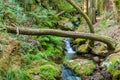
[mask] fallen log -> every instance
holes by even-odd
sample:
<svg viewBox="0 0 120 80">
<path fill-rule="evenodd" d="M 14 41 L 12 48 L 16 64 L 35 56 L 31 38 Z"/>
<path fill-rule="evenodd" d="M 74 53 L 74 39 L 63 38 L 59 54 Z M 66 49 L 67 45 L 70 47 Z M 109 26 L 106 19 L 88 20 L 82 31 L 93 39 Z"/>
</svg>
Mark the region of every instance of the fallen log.
<svg viewBox="0 0 120 80">
<path fill-rule="evenodd" d="M 37 29 L 29 28 L 21 27 L 17 28 L 19 27 L 6 26 L 7 31 L 11 33 L 16 33 L 16 35 L 19 30 L 19 34 L 30 35 L 39 35 L 37 36 L 44 35 L 50 35 L 62 37 L 67 37 L 76 38 L 80 38 L 89 39 L 93 41 L 99 41 L 104 43 L 107 44 L 108 48 L 108 50 L 114 50 L 115 48 L 115 46 L 112 39 L 108 37 L 99 35 L 98 34 L 88 33 L 81 32 L 71 31 L 66 31 L 54 29 Z"/>
</svg>

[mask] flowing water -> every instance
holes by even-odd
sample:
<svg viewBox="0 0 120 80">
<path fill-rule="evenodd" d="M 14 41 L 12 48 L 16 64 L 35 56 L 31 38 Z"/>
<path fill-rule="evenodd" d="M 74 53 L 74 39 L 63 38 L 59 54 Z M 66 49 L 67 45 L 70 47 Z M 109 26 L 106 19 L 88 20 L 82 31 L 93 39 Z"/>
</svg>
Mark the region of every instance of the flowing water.
<svg viewBox="0 0 120 80">
<path fill-rule="evenodd" d="M 74 72 L 73 72 L 69 69 L 64 66 L 66 65 L 62 65 L 62 75 L 61 73 L 62 80 L 82 80 L 80 77 L 76 76 Z M 63 40 L 65 44 L 65 48 L 64 52 L 68 60 L 72 60 L 76 53 L 76 51 L 74 51 L 70 44 L 70 38 L 66 38 Z"/>
<path fill-rule="evenodd" d="M 74 58 L 72 57 L 74 57 L 76 52 L 73 50 L 70 44 L 70 38 L 66 38 L 63 40 L 65 44 L 65 47 L 64 52 L 68 60 L 69 59 L 70 60 Z"/>
</svg>

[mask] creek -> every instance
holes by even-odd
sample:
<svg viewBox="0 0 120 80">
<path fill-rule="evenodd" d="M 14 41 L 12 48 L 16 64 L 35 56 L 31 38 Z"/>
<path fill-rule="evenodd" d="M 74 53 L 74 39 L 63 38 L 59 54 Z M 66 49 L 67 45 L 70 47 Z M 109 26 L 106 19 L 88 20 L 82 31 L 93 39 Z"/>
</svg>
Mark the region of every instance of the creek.
<svg viewBox="0 0 120 80">
<path fill-rule="evenodd" d="M 78 76 L 76 76 L 76 75 L 73 71 L 69 69 L 64 65 L 62 65 L 62 73 L 61 74 L 62 80 L 83 80 Z M 72 60 L 74 57 L 76 53 L 76 50 L 75 52 L 71 46 L 70 42 L 70 38 L 64 38 L 63 42 L 65 43 L 64 52 L 65 55 L 68 60 Z"/>
</svg>

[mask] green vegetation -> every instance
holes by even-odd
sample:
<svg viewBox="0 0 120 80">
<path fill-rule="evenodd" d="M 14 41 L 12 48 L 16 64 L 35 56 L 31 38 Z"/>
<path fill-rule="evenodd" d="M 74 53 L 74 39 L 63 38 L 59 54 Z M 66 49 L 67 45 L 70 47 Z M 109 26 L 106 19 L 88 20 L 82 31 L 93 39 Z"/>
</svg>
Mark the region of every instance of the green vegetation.
<svg viewBox="0 0 120 80">
<path fill-rule="evenodd" d="M 8 80 L 21 80 L 19 79 L 24 80 L 32 80 L 30 78 L 24 70 L 15 69 L 15 70 L 10 69 L 5 72 L 4 69 L 2 72 L 1 70 L 0 76 L 0 80 L 5 80 L 3 79 Z"/>
<path fill-rule="evenodd" d="M 0 0 L 0 80 L 37 80 L 50 80 L 57 80 L 61 79 L 60 74 L 61 76 L 61 64 L 64 64 L 63 63 L 74 72 L 78 75 L 82 76 L 83 78 L 87 76 L 89 76 L 93 74 L 97 63 L 94 63 L 93 60 L 81 58 L 81 57 L 77 55 L 77 59 L 71 60 L 71 61 L 66 58 L 63 52 L 63 49 L 65 45 L 63 43 L 63 39 L 65 38 L 53 36 L 47 35 L 35 35 L 37 36 L 29 35 L 23 35 L 19 34 L 19 28 L 23 27 L 26 28 L 31 28 L 44 29 L 42 28 L 49 29 L 61 29 L 65 30 L 65 27 L 68 27 L 69 30 L 74 31 L 74 30 L 79 31 L 79 28 L 83 33 L 83 31 L 90 32 L 86 28 L 87 23 L 84 18 L 72 5 L 67 2 L 67 0 Z M 92 52 L 99 56 L 99 51 L 101 57 L 102 55 L 106 56 L 105 52 L 109 53 L 109 51 L 107 51 L 107 47 L 103 44 L 100 43 L 96 44 L 95 42 L 95 47 L 91 49 L 89 45 L 89 41 L 86 39 L 77 38 L 79 39 L 73 39 L 72 47 L 74 47 L 77 52 L 82 53 L 90 53 Z M 105 31 L 110 27 L 117 23 L 117 20 L 113 20 L 113 15 L 107 11 L 106 10 L 104 15 L 102 14 L 98 16 L 104 16 L 100 23 L 95 29 L 96 34 L 97 33 L 103 33 L 100 31 Z M 110 72 L 113 76 L 115 79 L 120 75 L 120 71 L 119 68 L 120 62 L 115 60 L 120 58 L 116 56 L 110 59 L 114 63 L 106 67 L 106 71 Z M 87 12 L 86 6 L 87 7 L 85 0 L 75 0 L 75 1 L 79 6 L 84 13 L 88 13 Z M 99 3 L 101 4 L 94 4 L 96 5 L 95 10 L 96 8 L 96 12 L 104 13 L 103 5 L 103 0 L 97 0 L 101 2 Z M 16 30 L 17 34 L 12 34 L 7 32 L 6 27 L 7 26 L 11 26 L 16 28 Z M 116 4 L 118 12 L 119 12 L 120 6 L 120 0 L 116 0 Z M 111 15 L 108 20 L 105 15 L 109 15 Z M 76 27 L 74 26 L 75 22 L 78 26 Z M 119 46 L 116 52 L 116 55 L 118 50 L 119 52 Z M 71 29 L 70 25 L 72 25 Z M 89 14 L 92 15 L 94 14 Z M 90 15 L 85 15 L 88 16 Z M 88 49 L 90 48 L 91 50 Z"/>
<path fill-rule="evenodd" d="M 93 74 L 92 73 L 94 70 L 96 66 L 95 65 L 93 61 L 92 60 L 82 59 L 76 59 L 72 61 L 70 61 L 66 60 L 64 63 L 67 67 L 71 69 L 79 75 L 82 75 L 80 76 L 85 77 L 87 75 Z M 88 66 L 89 66 L 89 67 L 88 68 Z"/>
</svg>

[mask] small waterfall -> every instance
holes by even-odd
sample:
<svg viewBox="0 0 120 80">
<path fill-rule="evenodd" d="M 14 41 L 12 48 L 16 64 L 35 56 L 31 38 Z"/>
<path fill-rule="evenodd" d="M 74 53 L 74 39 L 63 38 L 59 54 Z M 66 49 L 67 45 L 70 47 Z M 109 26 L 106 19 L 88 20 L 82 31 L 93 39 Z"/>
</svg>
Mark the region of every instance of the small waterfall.
<svg viewBox="0 0 120 80">
<path fill-rule="evenodd" d="M 67 68 L 63 65 L 62 66 L 62 75 L 61 73 L 62 80 L 83 80 L 81 78 L 76 76 L 71 70 Z"/>
<path fill-rule="evenodd" d="M 73 57 L 74 57 L 76 52 L 73 50 L 70 44 L 70 38 L 66 38 L 63 40 L 65 44 L 65 51 L 64 52 L 66 56 L 69 60 L 73 59 Z"/>
<path fill-rule="evenodd" d="M 62 75 L 61 73 L 62 80 L 82 80 L 82 79 L 74 74 L 75 73 L 70 70 L 71 69 L 66 68 L 63 64 L 62 66 Z M 65 51 L 64 51 L 67 58 L 68 59 L 70 60 L 74 58 L 72 57 L 74 57 L 76 52 L 73 50 L 70 44 L 70 38 L 66 38 L 63 40 L 65 44 Z"/>
</svg>

